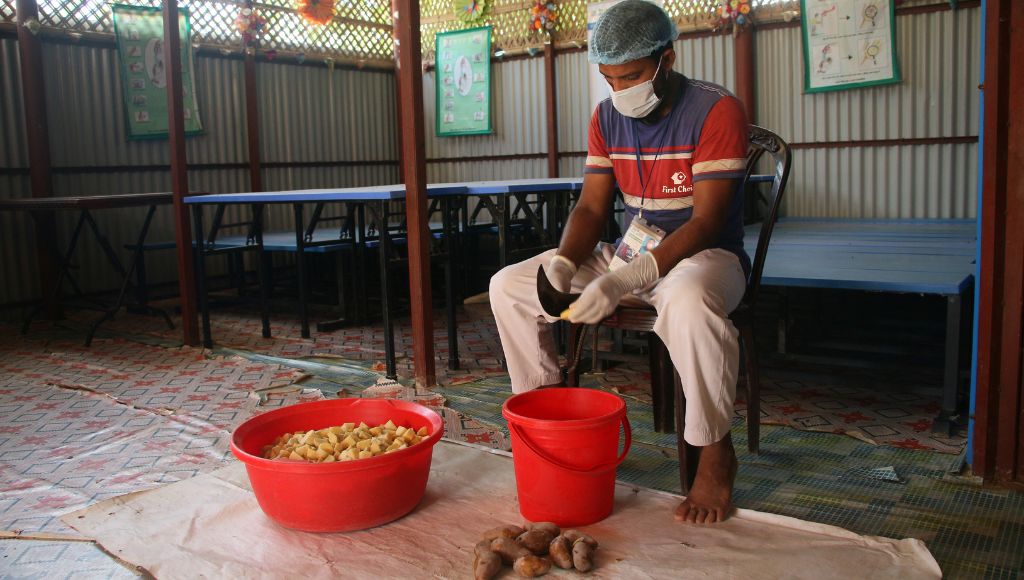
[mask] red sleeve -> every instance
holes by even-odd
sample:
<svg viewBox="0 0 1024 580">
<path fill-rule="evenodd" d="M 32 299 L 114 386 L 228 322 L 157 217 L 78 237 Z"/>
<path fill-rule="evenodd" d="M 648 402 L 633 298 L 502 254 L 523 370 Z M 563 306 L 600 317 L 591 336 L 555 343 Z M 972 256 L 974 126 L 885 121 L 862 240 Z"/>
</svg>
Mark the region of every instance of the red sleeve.
<svg viewBox="0 0 1024 580">
<path fill-rule="evenodd" d="M 748 146 L 748 124 L 742 103 L 734 97 L 728 96 L 720 99 L 712 108 L 705 119 L 692 159 L 693 183 L 705 179 L 738 179 L 744 176 Z"/>
<path fill-rule="evenodd" d="M 612 162 L 608 155 L 605 140 L 602 133 L 598 113 L 601 107 L 595 107 L 590 123 L 588 133 L 588 153 L 585 164 L 584 173 L 609 174 L 613 173 Z"/>
</svg>

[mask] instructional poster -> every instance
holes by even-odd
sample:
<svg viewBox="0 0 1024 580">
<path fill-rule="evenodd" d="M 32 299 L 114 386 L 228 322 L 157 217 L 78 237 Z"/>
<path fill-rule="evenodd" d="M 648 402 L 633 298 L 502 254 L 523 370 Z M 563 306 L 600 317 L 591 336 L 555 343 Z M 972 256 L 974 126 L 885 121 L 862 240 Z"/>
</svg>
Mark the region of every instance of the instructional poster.
<svg viewBox="0 0 1024 580">
<path fill-rule="evenodd" d="M 154 139 L 167 137 L 169 128 L 163 41 L 163 16 L 160 8 L 114 5 L 112 11 L 120 65 L 129 139 Z M 181 53 L 184 125 L 186 135 L 196 135 L 203 132 L 196 97 L 193 55 L 190 39 L 189 15 L 186 8 L 179 8 L 179 26 L 181 42 Z"/>
<path fill-rule="evenodd" d="M 487 134 L 492 133 L 490 106 L 490 56 L 492 27 L 489 26 L 436 34 L 436 83 L 436 136 Z"/>
<path fill-rule="evenodd" d="M 900 76 L 895 50 L 894 0 L 801 0 L 801 17 L 805 71 L 805 92 L 811 93 L 872 86 L 900 82 Z"/>
</svg>

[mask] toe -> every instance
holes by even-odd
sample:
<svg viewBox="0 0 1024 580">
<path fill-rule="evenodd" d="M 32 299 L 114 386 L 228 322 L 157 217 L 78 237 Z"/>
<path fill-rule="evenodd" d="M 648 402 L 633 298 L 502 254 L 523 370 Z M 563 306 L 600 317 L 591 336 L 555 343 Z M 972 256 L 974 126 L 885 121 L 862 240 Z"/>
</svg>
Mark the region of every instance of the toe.
<svg viewBox="0 0 1024 580">
<path fill-rule="evenodd" d="M 675 510 L 674 517 L 675 520 L 681 522 L 686 521 L 688 515 L 690 511 L 690 506 L 688 502 L 684 501 L 677 506 Z"/>
<path fill-rule="evenodd" d="M 700 523 L 703 519 L 705 513 L 703 509 L 696 506 L 691 512 L 691 517 L 687 519 L 692 523 Z"/>
</svg>

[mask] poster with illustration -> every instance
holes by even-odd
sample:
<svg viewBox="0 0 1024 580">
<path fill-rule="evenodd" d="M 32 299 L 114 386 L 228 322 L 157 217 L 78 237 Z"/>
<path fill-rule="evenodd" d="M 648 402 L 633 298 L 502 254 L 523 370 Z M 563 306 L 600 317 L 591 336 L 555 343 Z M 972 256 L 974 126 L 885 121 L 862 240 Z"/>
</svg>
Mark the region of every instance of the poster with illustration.
<svg viewBox="0 0 1024 580">
<path fill-rule="evenodd" d="M 491 36 L 492 27 L 484 27 L 436 34 L 435 84 L 436 88 L 435 124 L 437 137 L 493 133 L 491 121 L 490 66 Z"/>
<path fill-rule="evenodd" d="M 164 59 L 163 18 L 161 8 L 115 5 L 112 9 L 124 97 L 128 134 L 128 139 L 158 139 L 168 137 L 168 114 L 166 84 L 166 65 Z M 184 123 L 186 135 L 197 135 L 203 133 L 196 96 L 193 54 L 190 39 L 189 15 L 187 8 L 179 8 L 179 26 L 181 42 L 181 51 Z"/>
<path fill-rule="evenodd" d="M 801 0 L 801 17 L 805 70 L 805 92 L 810 93 L 848 89 L 900 82 L 900 75 L 895 49 L 894 0 Z"/>
</svg>

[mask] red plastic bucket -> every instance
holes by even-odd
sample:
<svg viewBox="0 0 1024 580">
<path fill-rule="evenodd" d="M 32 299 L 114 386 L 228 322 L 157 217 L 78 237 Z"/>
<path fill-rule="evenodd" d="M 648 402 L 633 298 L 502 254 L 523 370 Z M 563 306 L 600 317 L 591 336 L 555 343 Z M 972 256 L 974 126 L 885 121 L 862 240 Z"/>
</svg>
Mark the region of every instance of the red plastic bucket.
<svg viewBox="0 0 1024 580">
<path fill-rule="evenodd" d="M 244 463 L 258 504 L 268 517 L 285 527 L 312 532 L 340 532 L 364 529 L 390 522 L 411 512 L 422 498 L 428 479 L 433 447 L 444 433 L 443 422 L 438 414 L 424 406 L 404 401 L 377 399 L 336 399 L 293 405 L 258 415 L 241 424 L 233 433 L 230 447 L 235 456 Z M 262 448 L 284 433 L 322 428 L 360 421 L 372 426 L 388 422 L 417 429 L 426 426 L 431 433 L 418 444 L 386 455 L 352 461 L 325 463 L 274 461 L 262 458 Z"/>
<path fill-rule="evenodd" d="M 613 507 L 616 469 L 625 457 L 631 445 L 631 431 L 622 399 L 610 393 L 582 388 L 553 388 L 535 390 L 510 397 L 504 404 L 502 412 L 507 421 L 511 435 L 514 465 L 521 515 L 531 522 L 550 521 L 562 526 L 582 526 L 600 521 L 610 514 Z M 625 436 L 622 452 L 618 452 L 620 424 Z"/>
</svg>

